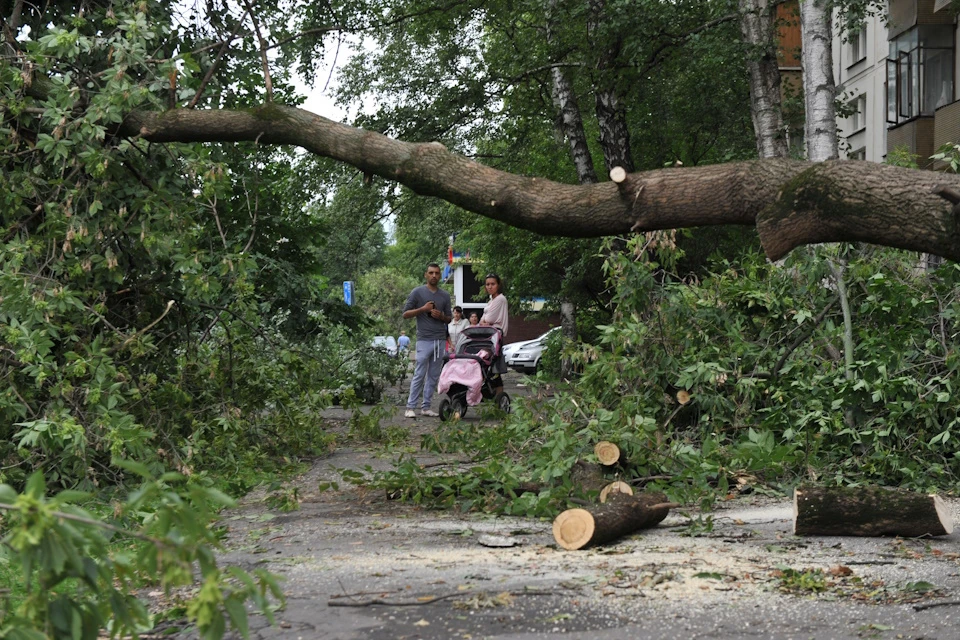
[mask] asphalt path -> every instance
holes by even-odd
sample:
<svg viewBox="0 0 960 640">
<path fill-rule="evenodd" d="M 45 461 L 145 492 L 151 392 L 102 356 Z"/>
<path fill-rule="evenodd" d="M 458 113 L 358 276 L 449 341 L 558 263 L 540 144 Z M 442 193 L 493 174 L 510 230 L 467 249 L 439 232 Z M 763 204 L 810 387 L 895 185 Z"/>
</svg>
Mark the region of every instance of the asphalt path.
<svg viewBox="0 0 960 640">
<path fill-rule="evenodd" d="M 249 569 L 265 568 L 280 576 L 288 599 L 272 627 L 260 616 L 253 616 L 251 637 L 278 639 L 422 639 L 537 638 L 669 640 L 680 638 L 780 639 L 885 638 L 960 639 L 960 537 L 956 534 L 934 539 L 799 537 L 791 535 L 792 506 L 788 501 L 749 494 L 727 501 L 710 513 L 678 508 L 658 526 L 597 549 L 569 552 L 555 546 L 550 521 L 437 511 L 388 500 L 384 494 L 342 482 L 342 470 L 386 469 L 394 458 L 375 448 L 344 447 L 316 463 L 295 483 L 303 500 L 299 512 L 270 512 L 260 494 L 253 494 L 223 519 L 230 532 L 220 561 Z M 403 419 L 404 389 L 393 389 L 390 402 L 395 410 L 386 423 L 409 428 L 412 440 L 439 427 L 437 418 Z M 507 375 L 507 390 L 516 396 L 525 392 L 520 375 Z M 332 408 L 326 418 L 342 422 L 348 414 Z M 946 500 L 955 517 L 960 516 L 960 500 Z M 436 456 L 416 454 L 424 463 L 437 462 Z M 339 490 L 320 488 L 333 480 Z M 482 420 L 477 411 L 465 419 Z"/>
</svg>

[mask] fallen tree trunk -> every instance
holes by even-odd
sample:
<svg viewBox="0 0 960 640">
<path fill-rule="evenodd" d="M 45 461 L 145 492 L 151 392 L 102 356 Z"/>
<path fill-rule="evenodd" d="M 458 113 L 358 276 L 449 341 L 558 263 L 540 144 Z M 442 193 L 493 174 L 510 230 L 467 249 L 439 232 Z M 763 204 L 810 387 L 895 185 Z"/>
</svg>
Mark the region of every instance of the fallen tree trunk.
<svg viewBox="0 0 960 640">
<path fill-rule="evenodd" d="M 667 516 L 669 509 L 680 505 L 667 502 L 666 496 L 661 493 L 652 492 L 631 496 L 624 494 L 612 494 L 606 503 L 588 509 L 580 508 L 567 510 L 559 514 L 553 524 L 553 534 L 558 545 L 564 549 L 573 550 L 604 544 L 635 532 L 641 529 L 655 526 Z"/>
<path fill-rule="evenodd" d="M 503 172 L 449 151 L 440 143 L 410 143 L 392 139 L 373 131 L 351 127 L 295 107 L 270 102 L 241 110 L 187 109 L 129 111 L 110 134 L 156 143 L 253 141 L 262 144 L 299 146 L 310 153 L 348 163 L 369 175 L 397 182 L 422 195 L 437 197 L 480 215 L 541 234 L 571 237 L 592 237 L 710 225 L 755 225 L 768 258 L 775 260 L 803 244 L 843 241 L 863 241 L 960 260 L 960 234 L 951 193 L 960 193 L 960 176 L 857 161 L 805 162 L 780 158 L 683 168 L 675 167 L 625 174 L 619 183 L 572 185 Z M 42 73 L 34 73 L 24 80 L 24 92 L 41 103 L 56 94 L 57 85 Z"/>
<path fill-rule="evenodd" d="M 947 535 L 953 531 L 952 519 L 944 502 L 939 496 L 875 487 L 825 487 L 801 486 L 794 491 L 794 534 L 799 535 L 879 536 L 897 536 L 910 537 Z"/>
</svg>

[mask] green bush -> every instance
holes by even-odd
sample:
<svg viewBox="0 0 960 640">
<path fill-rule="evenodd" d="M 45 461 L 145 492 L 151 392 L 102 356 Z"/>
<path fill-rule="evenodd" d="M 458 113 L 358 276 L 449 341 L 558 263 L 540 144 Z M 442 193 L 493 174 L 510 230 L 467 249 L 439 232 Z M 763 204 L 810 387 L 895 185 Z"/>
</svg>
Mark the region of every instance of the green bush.
<svg viewBox="0 0 960 640">
<path fill-rule="evenodd" d="M 949 263 L 931 276 L 917 269 L 917 257 L 903 252 L 872 249 L 856 252 L 843 247 L 797 253 L 782 266 L 769 263 L 758 253 L 715 262 L 712 273 L 700 281 L 666 277 L 658 265 L 637 259 L 631 251 L 609 257 L 608 266 L 616 302 L 612 322 L 600 327 L 597 343 L 583 345 L 573 354 L 581 374 L 575 383 L 518 403 L 504 426 L 475 434 L 475 440 L 443 431 L 428 443 L 439 450 L 460 449 L 492 462 L 476 465 L 465 477 L 433 479 L 424 470 L 382 476 L 384 484 L 410 482 L 419 500 L 433 501 L 432 482 L 450 488 L 440 495 L 470 506 L 516 513 L 549 514 L 569 497 L 571 468 L 578 459 L 592 459 L 592 446 L 599 440 L 616 441 L 628 462 L 625 479 L 651 478 L 673 497 L 683 500 L 707 499 L 741 482 L 782 491 L 804 478 L 835 484 L 874 482 L 926 491 L 960 488 L 960 395 L 953 390 L 955 373 L 960 365 L 957 320 L 960 315 L 960 267 Z M 827 261 L 850 260 L 843 273 L 852 314 L 854 352 L 849 376 L 845 366 L 842 316 L 838 288 Z M 514 498 L 513 490 L 522 482 L 539 482 L 542 490 Z"/>
</svg>

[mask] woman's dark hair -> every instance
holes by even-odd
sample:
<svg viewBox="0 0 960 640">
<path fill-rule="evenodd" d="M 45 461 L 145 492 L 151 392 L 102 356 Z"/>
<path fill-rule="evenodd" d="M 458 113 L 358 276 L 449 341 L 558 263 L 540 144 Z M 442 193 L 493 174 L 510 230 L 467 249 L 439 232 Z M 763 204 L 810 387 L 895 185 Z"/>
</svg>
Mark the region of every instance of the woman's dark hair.
<svg viewBox="0 0 960 640">
<path fill-rule="evenodd" d="M 484 282 L 488 279 L 494 279 L 497 284 L 497 292 L 501 294 L 503 293 L 503 285 L 500 276 L 494 273 L 488 273 L 484 278 Z"/>
<path fill-rule="evenodd" d="M 454 306 L 453 309 L 454 312 L 459 312 L 461 315 L 462 317 L 463 313 L 463 309 L 459 306 Z"/>
</svg>

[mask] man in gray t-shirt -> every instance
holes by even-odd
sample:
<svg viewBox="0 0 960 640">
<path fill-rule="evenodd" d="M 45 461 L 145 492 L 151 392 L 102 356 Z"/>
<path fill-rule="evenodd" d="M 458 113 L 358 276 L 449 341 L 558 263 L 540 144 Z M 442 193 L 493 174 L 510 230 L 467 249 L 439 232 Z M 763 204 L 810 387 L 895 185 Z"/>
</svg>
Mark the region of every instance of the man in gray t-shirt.
<svg viewBox="0 0 960 640">
<path fill-rule="evenodd" d="M 415 408 L 422 395 L 420 416 L 437 416 L 438 414 L 430 409 L 431 400 L 436 389 L 443 363 L 447 333 L 447 324 L 451 319 L 451 302 L 449 294 L 438 287 L 441 275 L 439 264 L 429 264 L 425 274 L 426 284 L 413 289 L 405 303 L 402 315 L 404 319 L 416 318 L 417 323 L 416 364 L 406 408 L 405 416 L 409 418 L 415 417 Z"/>
</svg>

